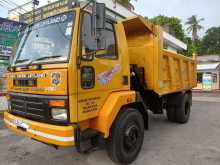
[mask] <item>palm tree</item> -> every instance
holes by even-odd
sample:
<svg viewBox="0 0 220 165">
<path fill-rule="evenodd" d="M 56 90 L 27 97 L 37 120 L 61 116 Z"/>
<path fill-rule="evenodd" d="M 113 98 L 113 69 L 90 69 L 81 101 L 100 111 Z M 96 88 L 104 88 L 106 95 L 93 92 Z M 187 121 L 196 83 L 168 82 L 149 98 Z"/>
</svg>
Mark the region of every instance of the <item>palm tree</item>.
<svg viewBox="0 0 220 165">
<path fill-rule="evenodd" d="M 188 25 L 187 31 L 190 33 L 192 33 L 192 40 L 194 43 L 197 38 L 198 40 L 198 31 L 202 29 L 204 27 L 200 25 L 200 22 L 205 20 L 203 19 L 205 18 L 202 18 L 198 19 L 196 15 L 194 15 L 190 17 L 185 24 Z"/>
</svg>

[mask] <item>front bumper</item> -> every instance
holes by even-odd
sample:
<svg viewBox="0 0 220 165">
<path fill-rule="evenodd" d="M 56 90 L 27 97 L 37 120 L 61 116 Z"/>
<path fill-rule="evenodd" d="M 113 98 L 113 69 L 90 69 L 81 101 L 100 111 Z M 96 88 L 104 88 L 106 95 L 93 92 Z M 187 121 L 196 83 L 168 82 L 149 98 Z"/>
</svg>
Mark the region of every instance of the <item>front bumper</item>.
<svg viewBox="0 0 220 165">
<path fill-rule="evenodd" d="M 59 126 L 48 124 L 37 122 L 13 115 L 7 112 L 4 112 L 4 122 L 6 123 L 7 127 L 16 132 L 24 135 L 34 139 L 41 142 L 53 145 L 60 146 L 71 146 L 75 145 L 74 132 L 74 127 L 70 126 Z M 19 126 L 21 125 L 22 127 Z"/>
</svg>

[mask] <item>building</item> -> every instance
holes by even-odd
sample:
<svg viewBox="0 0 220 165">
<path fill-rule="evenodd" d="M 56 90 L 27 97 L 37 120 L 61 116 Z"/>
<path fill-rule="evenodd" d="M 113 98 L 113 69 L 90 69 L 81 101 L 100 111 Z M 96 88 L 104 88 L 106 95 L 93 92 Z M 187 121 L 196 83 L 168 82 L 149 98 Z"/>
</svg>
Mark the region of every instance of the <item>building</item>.
<svg viewBox="0 0 220 165">
<path fill-rule="evenodd" d="M 13 21 L 4 18 L 0 18 L 0 95 L 2 95 L 5 90 L 6 86 L 5 79 L 5 73 L 9 63 L 9 60 L 12 55 L 14 51 L 14 47 L 17 41 L 20 29 L 23 25 L 23 24 Z"/>
<path fill-rule="evenodd" d="M 197 73 L 197 80 L 198 84 L 196 88 L 194 89 L 201 90 L 220 90 L 220 55 L 205 55 L 203 56 L 199 56 L 198 58 Z"/>
</svg>

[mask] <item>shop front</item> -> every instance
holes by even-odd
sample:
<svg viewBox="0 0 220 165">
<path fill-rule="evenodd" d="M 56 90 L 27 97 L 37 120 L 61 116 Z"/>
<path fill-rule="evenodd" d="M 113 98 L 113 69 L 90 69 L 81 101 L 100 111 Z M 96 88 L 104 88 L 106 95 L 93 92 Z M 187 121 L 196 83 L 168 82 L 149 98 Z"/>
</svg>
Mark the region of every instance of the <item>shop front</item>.
<svg viewBox="0 0 220 165">
<path fill-rule="evenodd" d="M 9 20 L 4 18 L 0 18 L 0 96 L 5 94 L 6 88 L 5 73 L 9 64 L 9 59 L 13 56 L 13 52 L 15 52 L 15 46 L 18 41 L 19 36 L 23 33 L 21 33 L 21 29 L 24 25 L 25 24 L 21 23 Z"/>
<path fill-rule="evenodd" d="M 220 90 L 220 63 L 211 63 L 207 64 L 198 64 L 197 71 L 197 87 L 195 88 L 196 90 L 211 91 L 216 90 Z"/>
</svg>

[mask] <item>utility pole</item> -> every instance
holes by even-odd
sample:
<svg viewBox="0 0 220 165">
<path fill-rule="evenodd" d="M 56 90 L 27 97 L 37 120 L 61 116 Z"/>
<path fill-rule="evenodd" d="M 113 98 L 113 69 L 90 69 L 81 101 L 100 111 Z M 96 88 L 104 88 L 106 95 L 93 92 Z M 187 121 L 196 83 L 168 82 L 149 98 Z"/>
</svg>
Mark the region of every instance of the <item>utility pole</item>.
<svg viewBox="0 0 220 165">
<path fill-rule="evenodd" d="M 93 11 L 93 19 L 92 17 L 93 21 L 93 35 L 96 36 L 96 23 L 97 19 L 96 21 L 97 17 L 96 19 L 97 16 L 96 11 L 97 9 L 96 4 L 96 0 L 93 0 L 93 6 L 92 11 L 93 9 L 92 13 Z"/>
<path fill-rule="evenodd" d="M 33 24 L 35 21 L 35 6 L 38 6 L 39 4 L 39 0 L 34 0 L 32 1 L 33 5 Z"/>
</svg>

